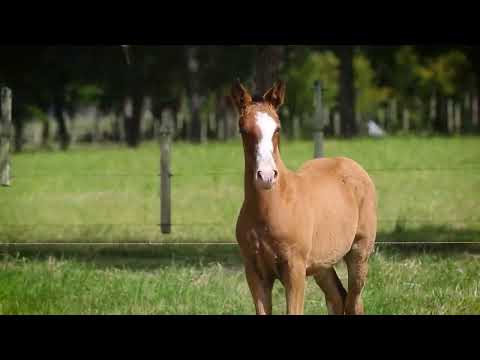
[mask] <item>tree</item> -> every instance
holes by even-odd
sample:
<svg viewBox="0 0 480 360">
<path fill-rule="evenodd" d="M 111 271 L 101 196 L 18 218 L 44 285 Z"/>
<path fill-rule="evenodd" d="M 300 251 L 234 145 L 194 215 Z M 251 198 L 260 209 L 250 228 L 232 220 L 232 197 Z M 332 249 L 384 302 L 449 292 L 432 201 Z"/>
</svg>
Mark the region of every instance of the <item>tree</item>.
<svg viewBox="0 0 480 360">
<path fill-rule="evenodd" d="M 353 64 L 354 50 L 354 46 L 336 46 L 336 52 L 340 62 L 339 101 L 340 112 L 342 124 L 342 131 L 345 137 L 351 137 L 358 134 L 358 130 L 355 119 L 355 99 L 354 76 L 354 69 Z"/>
<path fill-rule="evenodd" d="M 43 89 L 39 70 L 39 61 L 44 48 L 40 46 L 2 46 L 0 49 L 0 82 L 12 89 L 13 97 L 12 111 L 13 113 L 12 120 L 15 131 L 14 146 L 14 151 L 19 152 L 23 150 L 23 132 L 29 113 L 29 105 L 36 103 L 40 103 L 45 104 L 38 98 L 45 99 L 46 89 Z"/>
<path fill-rule="evenodd" d="M 259 96 L 263 96 L 274 84 L 278 79 L 280 67 L 284 51 L 284 46 L 256 46 L 256 58 L 255 62 L 256 66 L 255 77 L 255 93 Z"/>
<path fill-rule="evenodd" d="M 202 100 L 202 95 L 200 92 L 200 71 L 199 48 L 195 46 L 189 46 L 185 48 L 186 53 L 188 77 L 187 93 L 189 100 L 191 119 L 191 127 L 190 140 L 196 143 L 199 143 L 203 141 L 202 134 L 202 121 L 200 113 L 200 109 Z"/>
</svg>

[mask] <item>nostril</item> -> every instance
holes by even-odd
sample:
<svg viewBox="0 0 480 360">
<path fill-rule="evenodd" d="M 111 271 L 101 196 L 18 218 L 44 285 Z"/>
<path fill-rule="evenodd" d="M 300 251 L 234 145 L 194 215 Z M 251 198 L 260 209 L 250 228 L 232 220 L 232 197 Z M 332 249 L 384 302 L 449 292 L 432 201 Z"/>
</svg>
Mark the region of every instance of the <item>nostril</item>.
<svg viewBox="0 0 480 360">
<path fill-rule="evenodd" d="M 276 170 L 274 170 L 274 178 L 277 178 L 278 176 L 278 171 Z"/>
<path fill-rule="evenodd" d="M 264 180 L 262 179 L 262 175 L 261 171 L 258 171 L 257 173 L 257 177 L 261 180 Z"/>
</svg>

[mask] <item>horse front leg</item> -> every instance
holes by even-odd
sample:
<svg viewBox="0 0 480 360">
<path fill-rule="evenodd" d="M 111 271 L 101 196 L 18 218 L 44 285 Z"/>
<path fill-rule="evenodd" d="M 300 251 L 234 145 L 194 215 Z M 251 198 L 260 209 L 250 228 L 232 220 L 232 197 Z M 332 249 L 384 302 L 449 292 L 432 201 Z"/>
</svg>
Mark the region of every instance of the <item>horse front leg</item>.
<svg viewBox="0 0 480 360">
<path fill-rule="evenodd" d="M 256 315 L 272 315 L 272 292 L 274 280 L 273 277 L 265 279 L 257 272 L 255 267 L 250 264 L 246 264 L 245 269 L 246 276 L 248 285 L 252 296 L 256 311 Z"/>
<path fill-rule="evenodd" d="M 304 311 L 304 301 L 306 278 L 306 268 L 304 262 L 300 261 L 295 261 L 285 267 L 282 276 L 286 292 L 287 311 L 287 315 L 303 315 Z"/>
</svg>

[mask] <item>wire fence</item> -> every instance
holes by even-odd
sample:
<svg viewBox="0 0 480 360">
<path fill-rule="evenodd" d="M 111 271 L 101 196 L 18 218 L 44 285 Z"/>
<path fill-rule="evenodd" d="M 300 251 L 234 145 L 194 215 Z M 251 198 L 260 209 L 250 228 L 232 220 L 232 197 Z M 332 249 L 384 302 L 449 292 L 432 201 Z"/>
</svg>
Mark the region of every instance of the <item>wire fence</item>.
<svg viewBox="0 0 480 360">
<path fill-rule="evenodd" d="M 100 227 L 124 226 L 145 227 L 157 227 L 161 224 L 150 224 L 128 223 L 105 223 L 93 224 L 95 223 L 81 224 L 77 223 L 61 224 L 48 223 L 44 224 L 14 224 L 2 223 L 1 227 L 40 227 L 44 226 L 49 227 Z M 451 225 L 480 225 L 480 220 L 473 219 L 455 220 L 446 220 L 442 219 L 435 222 L 428 219 L 414 219 L 410 220 L 388 219 L 378 219 L 377 223 L 412 223 L 422 225 L 442 225 L 446 226 Z M 170 223 L 165 225 L 180 227 L 193 227 L 198 226 L 213 227 L 229 225 L 227 222 L 218 222 L 216 223 Z"/>
<path fill-rule="evenodd" d="M 237 242 L 201 242 L 155 241 L 121 242 L 109 242 L 0 242 L 0 246 L 117 246 L 236 246 Z M 441 226 L 446 227 L 454 225 L 480 225 L 480 219 L 475 218 L 461 219 L 438 219 L 426 218 L 404 219 L 387 219 L 378 219 L 378 223 L 407 224 L 414 224 L 422 226 Z M 366 168 L 366 172 L 379 173 L 438 172 L 475 172 L 480 171 L 480 166 L 466 166 L 464 167 L 400 167 Z M 132 223 L 122 224 L 115 223 L 87 224 L 10 224 L 2 223 L 1 227 L 25 228 L 48 227 L 60 227 L 64 228 L 75 227 L 117 227 L 121 226 L 146 227 L 160 227 L 160 224 L 136 224 Z M 108 177 L 136 178 L 141 177 L 157 177 L 162 174 L 156 173 L 89 173 L 81 172 L 55 175 L 56 178 L 69 177 L 93 178 Z M 480 241 L 377 241 L 376 245 L 380 246 L 399 245 L 405 246 L 416 245 L 432 245 L 436 246 L 451 245 L 473 245 L 480 246 Z M 174 178 L 181 177 L 203 177 L 244 176 L 242 171 L 223 170 L 198 173 L 174 172 L 169 175 Z M 221 227 L 232 226 L 227 222 L 190 222 L 186 223 L 179 223 L 163 224 L 174 228 L 189 227 Z M 16 180 L 52 177 L 52 172 L 36 172 L 30 173 L 12 174 L 11 179 Z"/>
<path fill-rule="evenodd" d="M 61 246 L 129 246 L 199 246 L 197 247 L 206 246 L 236 246 L 239 244 L 235 242 L 155 242 L 16 242 L 14 243 L 0 243 L 0 247 L 5 246 Z M 412 241 L 408 242 L 396 241 L 382 241 L 375 243 L 375 246 L 392 245 L 448 245 L 475 245 L 480 246 L 480 242 L 431 242 L 426 241 L 422 242 Z"/>
<path fill-rule="evenodd" d="M 368 172 L 437 172 L 480 171 L 480 167 L 476 166 L 472 166 L 470 167 L 406 167 L 376 168 L 364 168 Z M 83 173 L 74 173 L 62 174 L 66 176 L 81 177 L 157 177 L 161 175 L 160 173 L 87 173 L 81 172 Z M 194 176 L 197 177 L 221 176 L 236 175 L 243 176 L 244 172 L 240 171 L 223 170 L 221 171 L 216 171 L 197 173 L 190 173 L 174 172 L 169 175 L 172 177 Z M 41 177 L 52 177 L 52 174 L 47 172 L 36 172 L 28 174 L 29 173 L 19 174 L 12 173 L 11 179 L 17 179 Z"/>
</svg>

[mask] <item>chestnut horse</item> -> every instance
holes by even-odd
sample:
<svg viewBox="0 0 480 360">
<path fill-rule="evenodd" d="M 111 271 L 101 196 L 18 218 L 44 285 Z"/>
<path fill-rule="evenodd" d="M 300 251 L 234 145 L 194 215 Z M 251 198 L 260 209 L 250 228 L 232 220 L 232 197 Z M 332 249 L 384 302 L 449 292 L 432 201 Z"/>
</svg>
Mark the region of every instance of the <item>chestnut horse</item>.
<svg viewBox="0 0 480 360">
<path fill-rule="evenodd" d="M 247 282 L 251 292 L 257 314 L 272 314 L 272 290 L 275 279 L 280 280 L 286 291 L 287 314 L 303 314 L 306 277 L 311 275 L 324 293 L 329 314 L 364 314 L 361 294 L 365 284 L 368 270 L 368 260 L 374 248 L 377 222 L 376 212 L 377 204 L 375 186 L 366 172 L 355 161 L 345 158 L 325 158 L 308 161 L 298 172 L 291 172 L 283 163 L 279 149 L 281 124 L 277 111 L 284 101 L 285 83 L 279 82 L 262 97 L 253 98 L 238 80 L 232 89 L 232 96 L 240 115 L 239 126 L 243 142 L 245 162 L 244 185 L 244 200 L 237 223 L 236 235 L 244 262 Z M 344 288 L 333 267 L 343 259 L 348 267 L 348 293 Z"/>
</svg>

